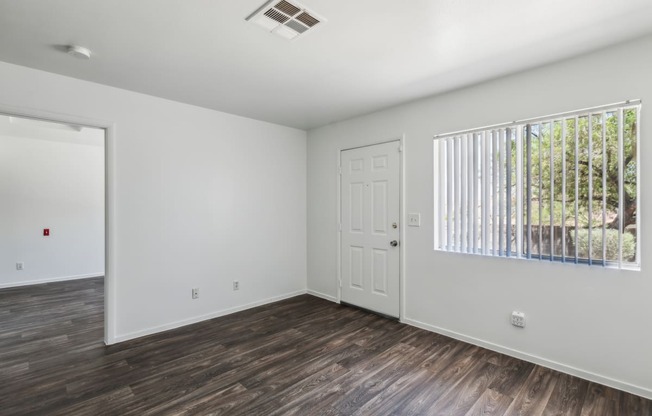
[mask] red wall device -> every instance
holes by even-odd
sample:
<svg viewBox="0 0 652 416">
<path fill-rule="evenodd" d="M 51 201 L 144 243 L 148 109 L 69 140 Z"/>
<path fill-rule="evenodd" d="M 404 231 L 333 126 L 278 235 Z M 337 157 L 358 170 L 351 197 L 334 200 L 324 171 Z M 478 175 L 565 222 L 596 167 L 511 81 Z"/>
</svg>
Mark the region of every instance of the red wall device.
<svg viewBox="0 0 652 416">
<path fill-rule="evenodd" d="M 50 234 L 50 230 L 49 228 L 45 228 L 44 230 L 43 228 L 43 236 L 49 236 Z"/>
</svg>

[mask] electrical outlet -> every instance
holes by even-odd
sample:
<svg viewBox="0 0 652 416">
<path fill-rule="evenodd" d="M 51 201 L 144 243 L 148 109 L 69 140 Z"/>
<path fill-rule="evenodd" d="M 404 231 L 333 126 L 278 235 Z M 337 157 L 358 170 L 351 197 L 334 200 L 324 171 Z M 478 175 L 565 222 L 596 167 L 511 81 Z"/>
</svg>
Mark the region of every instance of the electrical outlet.
<svg viewBox="0 0 652 416">
<path fill-rule="evenodd" d="M 235 280 L 237 281 L 233 281 L 233 290 L 235 291 L 239 290 L 239 281 Z"/>
<path fill-rule="evenodd" d="M 408 215 L 408 226 L 415 227 L 420 227 L 420 214 L 418 213 L 411 213 L 409 214 Z"/>
<path fill-rule="evenodd" d="M 199 297 L 199 288 L 193 288 L 192 291 L 192 299 L 198 299 Z"/>
<path fill-rule="evenodd" d="M 20 271 L 24 269 L 24 263 L 22 262 L 17 262 L 16 265 L 16 270 L 19 270 Z"/>
<path fill-rule="evenodd" d="M 521 328 L 525 328 L 526 322 L 526 318 L 524 313 L 516 311 L 513 311 L 511 317 L 511 323 L 513 326 Z"/>
</svg>

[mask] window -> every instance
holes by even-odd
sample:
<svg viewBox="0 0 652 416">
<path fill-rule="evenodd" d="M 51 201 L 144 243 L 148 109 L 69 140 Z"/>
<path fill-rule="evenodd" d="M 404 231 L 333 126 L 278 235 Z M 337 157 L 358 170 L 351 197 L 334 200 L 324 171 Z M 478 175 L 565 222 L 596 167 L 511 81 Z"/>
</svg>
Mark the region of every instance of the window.
<svg viewBox="0 0 652 416">
<path fill-rule="evenodd" d="M 640 254 L 637 216 L 640 198 L 638 150 L 640 126 L 640 101 L 629 102 L 443 135 L 435 136 L 435 149 L 438 154 L 438 190 L 435 194 L 438 207 L 438 249 L 445 251 L 632 268 L 638 268 Z"/>
</svg>

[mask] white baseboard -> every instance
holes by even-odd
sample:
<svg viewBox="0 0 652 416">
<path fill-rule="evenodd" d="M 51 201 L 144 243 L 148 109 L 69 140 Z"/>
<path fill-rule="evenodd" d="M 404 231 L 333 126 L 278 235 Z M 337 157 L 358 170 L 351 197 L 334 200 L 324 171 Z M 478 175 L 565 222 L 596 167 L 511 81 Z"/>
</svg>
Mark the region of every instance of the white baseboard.
<svg viewBox="0 0 652 416">
<path fill-rule="evenodd" d="M 648 399 L 652 399 L 652 390 L 608 377 L 604 376 L 550 360 L 545 358 L 530 354 L 459 333 L 411 319 L 405 318 L 401 322 L 412 326 L 443 335 L 471 344 L 475 345 L 545 367 L 565 373 L 587 380 L 628 392 Z"/>
<path fill-rule="evenodd" d="M 104 272 L 99 272 L 95 273 L 85 274 L 79 275 L 67 276 L 33 280 L 16 282 L 4 283 L 0 283 L 0 289 L 7 288 L 26 286 L 48 283 L 82 279 L 100 277 L 104 277 Z"/>
<path fill-rule="evenodd" d="M 324 299 L 333 302 L 338 303 L 338 301 L 336 297 L 312 290 L 308 289 L 306 292 L 307 294 Z"/>
<path fill-rule="evenodd" d="M 117 335 L 114 339 L 112 344 L 114 344 L 141 337 L 173 329 L 192 324 L 238 312 L 252 308 L 294 297 L 299 295 L 306 294 L 306 289 L 297 291 L 269 298 L 247 304 L 202 315 L 157 326 L 121 335 Z"/>
</svg>

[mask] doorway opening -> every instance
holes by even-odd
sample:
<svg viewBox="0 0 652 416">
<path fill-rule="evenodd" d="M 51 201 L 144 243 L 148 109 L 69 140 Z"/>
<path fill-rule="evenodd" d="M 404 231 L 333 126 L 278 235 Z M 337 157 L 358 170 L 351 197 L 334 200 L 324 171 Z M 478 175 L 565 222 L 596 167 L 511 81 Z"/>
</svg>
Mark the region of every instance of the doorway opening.
<svg viewBox="0 0 652 416">
<path fill-rule="evenodd" d="M 109 342 L 106 314 L 106 305 L 107 199 L 107 131 L 105 127 L 12 114 L 0 114 L 0 262 L 0 289 L 3 329 L 20 333 L 20 349 L 24 350 L 53 340 L 54 348 L 65 345 L 65 340 L 74 340 L 75 348 L 88 343 Z M 46 348 L 41 353 L 57 353 Z"/>
</svg>

